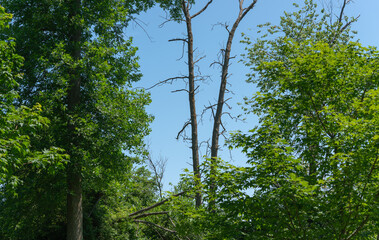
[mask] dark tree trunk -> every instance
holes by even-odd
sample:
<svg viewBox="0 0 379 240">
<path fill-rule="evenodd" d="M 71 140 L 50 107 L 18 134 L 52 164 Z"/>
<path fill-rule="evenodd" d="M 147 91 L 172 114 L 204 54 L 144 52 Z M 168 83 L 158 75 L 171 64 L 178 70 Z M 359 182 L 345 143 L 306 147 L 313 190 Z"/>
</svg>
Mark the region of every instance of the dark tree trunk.
<svg viewBox="0 0 379 240">
<path fill-rule="evenodd" d="M 67 167 L 67 236 L 67 240 L 83 240 L 83 227 L 82 190 L 81 160 L 74 152 L 72 148 L 79 145 L 79 140 L 75 132 L 75 124 L 68 119 L 68 133 L 70 144 L 67 150 L 70 155 L 70 162 Z M 68 49 L 74 61 L 78 61 L 81 57 L 81 41 L 82 31 L 79 19 L 79 11 L 81 7 L 81 0 L 72 0 L 70 3 L 70 20 L 72 25 L 70 29 Z M 76 108 L 80 103 L 80 90 L 81 80 L 80 71 L 77 67 L 70 70 L 70 79 L 67 100 L 68 111 L 71 116 L 75 114 Z"/>
<path fill-rule="evenodd" d="M 82 200 L 82 179 L 80 171 L 74 166 L 70 165 L 67 172 L 68 195 L 67 196 L 67 240 L 83 240 L 83 223 Z"/>
</svg>

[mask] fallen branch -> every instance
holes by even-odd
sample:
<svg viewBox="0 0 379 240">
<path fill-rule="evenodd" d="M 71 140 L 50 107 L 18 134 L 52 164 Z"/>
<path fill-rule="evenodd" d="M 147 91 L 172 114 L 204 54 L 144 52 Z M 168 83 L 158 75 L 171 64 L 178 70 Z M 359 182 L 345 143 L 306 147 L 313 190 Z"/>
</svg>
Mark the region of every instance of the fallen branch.
<svg viewBox="0 0 379 240">
<path fill-rule="evenodd" d="M 141 214 L 134 217 L 132 218 L 135 219 L 142 218 L 144 217 L 156 215 L 162 215 L 170 213 L 167 211 L 161 211 L 163 212 L 159 212 L 145 213 Z"/>
<path fill-rule="evenodd" d="M 164 204 L 166 202 L 170 200 L 170 198 L 163 200 L 153 205 L 137 211 L 128 215 L 130 217 L 132 217 L 139 214 L 147 211 L 154 208 Z M 186 193 L 188 191 L 184 191 L 177 194 L 171 196 L 173 197 L 177 197 L 182 195 Z"/>
<path fill-rule="evenodd" d="M 154 223 L 148 221 L 140 220 L 133 220 L 138 223 L 142 223 L 154 226 L 158 228 L 166 231 L 172 233 L 177 233 L 176 231 L 166 228 Z"/>
</svg>

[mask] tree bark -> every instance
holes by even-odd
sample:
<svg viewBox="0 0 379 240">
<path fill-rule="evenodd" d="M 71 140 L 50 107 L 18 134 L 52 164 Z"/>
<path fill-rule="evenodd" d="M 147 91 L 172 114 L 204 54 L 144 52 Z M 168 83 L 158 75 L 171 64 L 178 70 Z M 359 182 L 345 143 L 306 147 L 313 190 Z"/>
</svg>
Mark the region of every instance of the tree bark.
<svg viewBox="0 0 379 240">
<path fill-rule="evenodd" d="M 79 142 L 75 132 L 75 124 L 69 118 L 68 123 L 68 133 L 70 144 L 67 150 L 70 155 L 70 162 L 67 167 L 67 236 L 67 240 L 83 240 L 83 227 L 82 190 L 81 160 L 74 152 L 72 148 L 78 145 Z M 70 0 L 70 6 L 69 19 L 72 25 L 70 26 L 68 49 L 73 60 L 76 62 L 81 59 L 81 45 L 80 45 L 82 33 L 79 18 L 79 11 L 81 7 L 81 0 Z M 76 108 L 80 103 L 80 93 L 81 77 L 78 67 L 74 67 L 70 69 L 70 78 L 67 96 L 67 105 L 69 113 L 72 117 L 75 114 Z"/>
<path fill-rule="evenodd" d="M 71 165 L 68 169 L 67 178 L 68 185 L 67 204 L 67 240 L 83 240 L 83 227 L 82 192 L 82 180 L 81 173 Z"/>
</svg>

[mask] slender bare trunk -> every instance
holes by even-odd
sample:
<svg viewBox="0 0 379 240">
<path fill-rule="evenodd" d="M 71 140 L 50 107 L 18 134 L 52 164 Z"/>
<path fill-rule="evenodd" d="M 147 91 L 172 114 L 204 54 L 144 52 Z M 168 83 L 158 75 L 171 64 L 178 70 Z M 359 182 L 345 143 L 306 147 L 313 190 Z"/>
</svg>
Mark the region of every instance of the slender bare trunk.
<svg viewBox="0 0 379 240">
<path fill-rule="evenodd" d="M 222 66 L 221 79 L 218 98 L 216 112 L 214 119 L 212 134 L 211 151 L 211 159 L 215 160 L 218 156 L 220 130 L 221 120 L 223 112 L 223 108 L 225 101 L 225 95 L 227 82 L 229 65 L 230 61 L 230 55 L 232 47 L 233 38 L 240 22 L 246 15 L 256 4 L 257 0 L 254 0 L 247 8 L 243 8 L 244 0 L 239 0 L 239 13 L 237 18 L 233 25 L 231 30 L 227 32 L 229 32 L 228 38 L 226 46 L 224 50 L 224 55 L 222 61 Z M 215 184 L 211 184 L 211 192 L 215 193 Z M 213 208 L 214 203 L 210 202 L 210 208 Z M 211 167 L 211 172 L 214 172 L 213 167 L 213 163 Z"/>
<path fill-rule="evenodd" d="M 75 154 L 72 149 L 67 149 L 71 156 L 70 163 L 67 167 L 67 186 L 68 190 L 67 197 L 67 240 L 83 240 L 83 231 L 82 188 L 82 180 L 80 159 Z M 69 42 L 69 51 L 74 61 L 81 59 L 81 49 L 80 45 L 82 33 L 78 17 L 81 6 L 81 0 L 72 0 L 70 3 L 70 19 L 72 23 Z M 81 79 L 79 69 L 76 67 L 70 70 L 70 78 L 67 101 L 69 114 L 75 114 L 75 109 L 80 103 L 80 91 Z M 75 133 L 75 124 L 68 120 L 68 127 L 69 141 L 71 141 L 71 146 L 76 146 L 78 143 L 78 139 Z"/>
<path fill-rule="evenodd" d="M 190 110 L 191 134 L 191 146 L 192 152 L 193 168 L 194 174 L 196 178 L 197 184 L 199 184 L 201 176 L 200 177 L 199 160 L 199 156 L 198 133 L 198 129 L 196 109 L 195 92 L 195 77 L 194 73 L 193 40 L 192 23 L 192 19 L 189 13 L 189 6 L 184 0 L 182 3 L 182 10 L 184 14 L 187 28 L 187 44 L 188 50 L 187 48 L 188 58 L 188 73 L 189 73 L 188 77 L 189 93 L 188 91 Z M 196 205 L 198 208 L 201 204 L 202 198 L 200 193 L 196 193 Z"/>
<path fill-rule="evenodd" d="M 246 15 L 255 5 L 258 0 L 254 0 L 247 8 L 243 8 L 243 4 L 244 0 L 239 0 L 240 8 L 239 14 L 229 33 L 227 42 L 222 62 L 222 66 L 221 79 L 218 98 L 217 105 L 216 113 L 214 118 L 214 122 L 212 134 L 211 153 L 211 158 L 218 158 L 219 141 L 221 120 L 222 115 L 223 111 L 223 107 L 225 102 L 225 95 L 227 82 L 229 65 L 230 61 L 230 55 L 234 36 L 240 22 Z"/>
</svg>

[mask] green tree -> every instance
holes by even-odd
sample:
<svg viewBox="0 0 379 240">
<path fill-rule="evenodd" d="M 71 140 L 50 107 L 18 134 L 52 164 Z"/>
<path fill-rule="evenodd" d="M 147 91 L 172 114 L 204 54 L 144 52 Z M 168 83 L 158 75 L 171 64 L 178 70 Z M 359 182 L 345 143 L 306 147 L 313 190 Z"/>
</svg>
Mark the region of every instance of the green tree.
<svg viewBox="0 0 379 240">
<path fill-rule="evenodd" d="M 236 133 L 232 139 L 232 144 L 237 147 L 241 147 L 248 157 L 251 166 L 239 175 L 240 189 L 251 189 L 253 193 L 242 198 L 248 211 L 239 213 L 246 217 L 244 223 L 251 227 L 248 234 L 260 239 L 371 239 L 377 234 L 378 210 L 378 137 L 379 131 L 378 96 L 379 74 L 378 70 L 379 52 L 373 47 L 362 47 L 359 43 L 350 41 L 349 26 L 351 21 L 342 22 L 341 17 L 331 24 L 329 15 L 317 16 L 317 6 L 309 1 L 305 8 L 294 14 L 287 14 L 282 19 L 280 26 L 269 28 L 268 40 L 262 39 L 253 45 L 248 38 L 249 49 L 246 62 L 252 68 L 251 80 L 261 89 L 251 98 L 246 99 L 246 111 L 257 114 L 260 118 L 260 126 L 251 130 L 249 134 Z M 282 34 L 274 38 L 276 32 Z"/>
<path fill-rule="evenodd" d="M 288 38 L 281 46 L 288 54 L 286 60 L 263 61 L 255 66 L 259 74 L 260 91 L 248 102 L 252 111 L 260 116 L 261 126 L 251 130 L 251 134 L 236 134 L 233 139 L 235 145 L 242 148 L 249 158 L 249 163 L 253 166 L 247 170 L 249 178 L 243 187 L 255 189 L 250 202 L 256 211 L 251 217 L 258 220 L 257 225 L 263 236 L 267 235 L 277 239 L 351 239 L 355 237 L 368 240 L 376 230 L 377 214 L 378 161 L 378 124 L 379 116 L 377 112 L 378 100 L 378 51 L 372 48 L 365 48 L 354 42 L 344 45 L 335 45 L 331 48 L 328 43 L 307 41 L 297 43 Z"/>
<path fill-rule="evenodd" d="M 125 28 L 133 15 L 152 6 L 153 1 L 82 1 L 78 0 L 66 1 L 49 0 L 45 1 L 10 1 L 0 1 L 14 16 L 11 27 L 1 38 L 15 37 L 16 52 L 25 59 L 24 66 L 19 69 L 25 76 L 19 80 L 20 97 L 17 102 L 30 107 L 39 103 L 44 107 L 43 116 L 50 120 L 50 126 L 32 140 L 33 147 L 38 151 L 50 146 L 56 146 L 66 151 L 70 158 L 65 170 L 58 173 L 56 178 L 50 178 L 42 174 L 24 176 L 25 186 L 19 190 L 28 195 L 36 189 L 42 194 L 30 200 L 16 202 L 25 207 L 23 218 L 34 224 L 21 224 L 17 217 L 13 217 L 14 229 L 7 229 L 14 234 L 13 239 L 25 239 L 62 238 L 61 227 L 67 224 L 67 239 L 83 239 L 83 192 L 89 199 L 91 191 L 96 195 L 100 195 L 112 183 L 117 180 L 124 180 L 125 176 L 130 173 L 133 163 L 138 162 L 138 156 L 144 153 L 142 138 L 149 132 L 148 125 L 152 118 L 146 113 L 144 107 L 151 101 L 145 92 L 131 89 L 132 82 L 138 81 L 141 75 L 138 70 L 137 58 L 135 54 L 137 49 L 131 45 L 131 39 L 124 39 Z M 47 213 L 42 214 L 47 221 L 41 221 L 34 212 Z M 44 206 L 38 202 L 48 202 L 53 198 L 52 204 Z M 35 229 L 49 229 L 42 234 Z M 34 206 L 31 211 L 25 211 L 30 205 Z M 25 235 L 21 234 L 29 230 L 31 234 Z M 64 196 L 67 195 L 67 204 Z"/>
<path fill-rule="evenodd" d="M 22 80 L 22 76 L 20 69 L 22 66 L 23 58 L 15 53 L 15 42 L 13 38 L 10 38 L 0 41 L 0 147 L 0 197 L 2 200 L 0 204 L 0 224 L 2 227 L 0 231 L 0 238 L 5 239 L 13 238 L 17 235 L 15 222 L 9 220 L 8 216 L 19 216 L 19 224 L 26 224 L 19 213 L 18 212 L 17 202 L 24 198 L 23 193 L 17 190 L 25 186 L 25 176 L 34 174 L 45 175 L 54 178 L 57 172 L 62 170 L 67 160 L 67 156 L 63 153 L 62 149 L 52 147 L 41 149 L 36 149 L 32 142 L 37 137 L 39 132 L 45 130 L 49 125 L 49 120 L 41 115 L 41 105 L 37 104 L 33 106 L 29 107 L 23 105 L 19 106 L 15 104 L 19 96 L 17 90 L 18 82 Z M 0 6 L 0 31 L 3 32 L 8 26 L 8 24 L 11 19 L 11 15 L 5 13 L 4 8 Z M 33 225 L 31 221 L 26 223 Z M 16 231 L 8 231 L 11 229 Z"/>
</svg>

